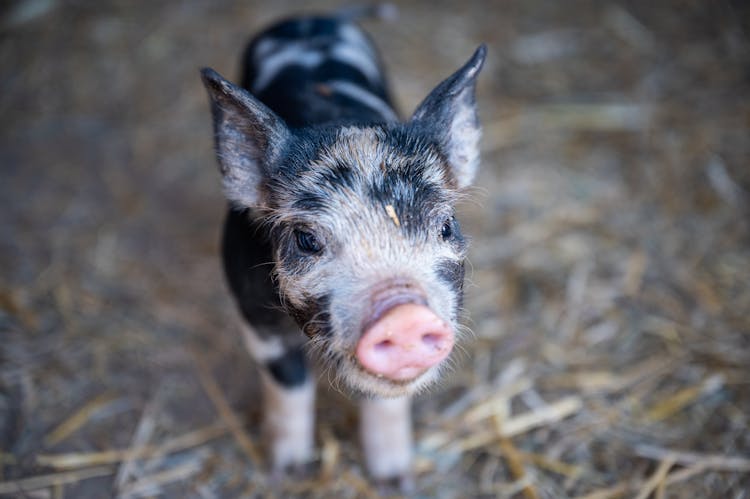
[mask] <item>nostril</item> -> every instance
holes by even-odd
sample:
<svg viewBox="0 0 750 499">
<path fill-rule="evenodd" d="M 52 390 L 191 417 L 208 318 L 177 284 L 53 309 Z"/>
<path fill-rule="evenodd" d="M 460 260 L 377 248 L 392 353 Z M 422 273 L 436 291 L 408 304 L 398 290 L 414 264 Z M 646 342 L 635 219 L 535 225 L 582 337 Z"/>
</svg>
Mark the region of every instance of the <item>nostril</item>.
<svg viewBox="0 0 750 499">
<path fill-rule="evenodd" d="M 393 343 L 390 339 L 386 339 L 375 344 L 374 347 L 376 351 L 381 352 L 385 352 L 389 350 L 393 347 Z"/>
<path fill-rule="evenodd" d="M 424 345 L 435 350 L 438 350 L 442 349 L 442 345 L 444 337 L 443 335 L 434 333 L 427 333 L 422 336 L 421 340 Z"/>
</svg>

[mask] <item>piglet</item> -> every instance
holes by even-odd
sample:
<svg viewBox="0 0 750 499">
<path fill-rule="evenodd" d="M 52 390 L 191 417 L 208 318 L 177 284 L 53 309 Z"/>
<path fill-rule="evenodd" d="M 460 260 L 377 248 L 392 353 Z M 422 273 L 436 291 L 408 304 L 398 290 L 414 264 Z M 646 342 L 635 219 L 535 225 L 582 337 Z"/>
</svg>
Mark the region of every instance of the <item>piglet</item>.
<svg viewBox="0 0 750 499">
<path fill-rule="evenodd" d="M 257 35 L 246 48 L 241 86 L 234 85 L 209 68 L 201 72 L 211 103 L 217 157 L 229 206 L 223 233 L 223 263 L 229 287 L 239 309 L 245 345 L 259 367 L 264 400 L 264 431 L 273 470 L 278 473 L 312 461 L 314 452 L 314 381 L 307 358 L 313 354 L 326 376 L 361 399 L 360 433 L 367 470 L 378 481 L 394 479 L 409 483 L 412 455 L 410 397 L 438 380 L 457 341 L 467 246 L 454 213 L 454 205 L 478 172 L 480 131 L 475 102 L 475 84 L 487 51 L 482 44 L 462 67 L 435 88 L 407 121 L 400 121 L 391 101 L 379 55 L 367 35 L 346 15 L 298 17 L 278 23 Z"/>
</svg>

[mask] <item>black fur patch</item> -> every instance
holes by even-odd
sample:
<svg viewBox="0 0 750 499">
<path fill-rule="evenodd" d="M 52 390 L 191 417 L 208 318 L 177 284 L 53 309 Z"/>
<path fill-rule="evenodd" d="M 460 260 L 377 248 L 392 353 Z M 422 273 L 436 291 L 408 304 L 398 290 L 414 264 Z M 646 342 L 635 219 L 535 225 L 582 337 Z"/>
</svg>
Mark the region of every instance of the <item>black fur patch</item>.
<svg viewBox="0 0 750 499">
<path fill-rule="evenodd" d="M 355 189 L 357 184 L 357 175 L 353 169 L 348 165 L 342 162 L 338 162 L 337 164 L 328 168 L 321 172 L 320 179 L 327 187 L 342 191 Z"/>
<path fill-rule="evenodd" d="M 289 66 L 281 71 L 267 88 L 259 93 L 257 97 L 285 121 L 287 125 L 293 128 L 301 128 L 327 122 L 331 122 L 340 124 L 371 123 L 383 122 L 385 118 L 363 103 L 346 97 L 333 94 L 329 96 L 320 94 L 317 90 L 326 80 L 322 80 L 316 83 L 308 70 L 297 66 Z"/>
<path fill-rule="evenodd" d="M 451 227 L 451 236 L 445 241 L 451 244 L 459 250 L 463 251 L 467 248 L 467 243 L 461 231 L 459 221 L 453 216 L 450 221 Z"/>
<path fill-rule="evenodd" d="M 292 204 L 295 208 L 311 212 L 320 212 L 331 209 L 331 204 L 329 192 L 334 191 L 351 191 L 355 189 L 357 184 L 356 173 L 348 166 L 340 163 L 333 167 L 320 172 L 319 181 L 321 186 L 314 190 L 299 191 L 295 196 L 298 199 Z"/>
<path fill-rule="evenodd" d="M 301 19 L 297 18 L 281 21 L 266 30 L 258 39 L 269 37 L 270 38 L 283 39 L 291 41 L 298 39 L 302 39 L 318 37 L 331 37 L 335 35 L 341 23 L 341 21 L 331 17 L 308 17 Z"/>
<path fill-rule="evenodd" d="M 462 293 L 465 273 L 465 265 L 463 260 L 460 261 L 445 259 L 437 262 L 435 270 L 439 278 L 444 282 L 452 287 L 457 293 Z"/>
<path fill-rule="evenodd" d="M 377 206 L 392 205 L 401 220 L 401 225 L 407 233 L 413 236 L 420 234 L 430 236 L 436 221 L 430 220 L 427 216 L 436 205 L 443 201 L 443 197 L 438 186 L 424 180 L 424 172 L 425 166 L 415 161 L 402 168 L 389 170 L 373 185 L 369 186 L 367 196 Z"/>
<path fill-rule="evenodd" d="M 258 328 L 259 332 L 265 329 L 277 329 L 286 319 L 280 303 L 277 286 L 272 276 L 273 268 L 272 247 L 266 230 L 258 221 L 250 219 L 248 210 L 229 209 L 226 218 L 222 244 L 223 260 L 226 279 L 244 318 L 249 322 L 257 326 L 267 326 Z"/>
<path fill-rule="evenodd" d="M 463 297 L 465 270 L 465 265 L 463 260 L 460 261 L 445 259 L 440 261 L 436 264 L 435 271 L 439 278 L 453 289 L 457 297 L 456 308 L 453 312 L 454 317 L 457 317 L 459 312 L 463 306 Z"/>
<path fill-rule="evenodd" d="M 307 380 L 307 370 L 305 354 L 301 347 L 295 347 L 285 352 L 282 356 L 267 363 L 266 366 L 272 377 L 281 385 L 290 388 L 301 385 Z"/>
<path fill-rule="evenodd" d="M 330 319 L 330 297 L 326 295 L 317 298 L 309 297 L 304 308 L 299 308 L 287 306 L 289 313 L 307 336 L 311 338 L 317 336 L 329 337 L 332 333 Z"/>
<path fill-rule="evenodd" d="M 285 192 L 291 189 L 295 189 L 299 184 L 298 179 L 302 172 L 310 169 L 310 165 L 318 158 L 320 150 L 330 147 L 336 141 L 337 133 L 337 126 L 320 126 L 322 127 L 306 128 L 294 130 L 294 134 L 292 139 L 279 162 L 283 167 L 270 172 L 268 183 L 269 189 L 276 192 Z"/>
</svg>

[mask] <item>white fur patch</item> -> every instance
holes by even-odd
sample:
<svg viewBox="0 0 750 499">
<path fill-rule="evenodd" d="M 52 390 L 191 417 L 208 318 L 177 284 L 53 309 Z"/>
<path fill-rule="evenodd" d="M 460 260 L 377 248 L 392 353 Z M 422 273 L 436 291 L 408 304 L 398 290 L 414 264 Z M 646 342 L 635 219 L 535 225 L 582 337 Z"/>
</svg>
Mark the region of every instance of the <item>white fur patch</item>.
<svg viewBox="0 0 750 499">
<path fill-rule="evenodd" d="M 254 49 L 252 56 L 259 72 L 251 86 L 254 93 L 258 93 L 265 89 L 276 76 L 287 67 L 293 65 L 311 69 L 316 67 L 328 60 L 334 60 L 353 67 L 360 71 L 371 83 L 380 84 L 382 80 L 381 73 L 375 53 L 368 41 L 354 26 L 344 26 L 339 30 L 340 42 L 322 46 L 312 43 L 316 40 L 289 41 L 267 37 L 259 40 Z"/>
<path fill-rule="evenodd" d="M 376 479 L 383 479 L 406 476 L 410 473 L 412 460 L 413 448 L 411 422 L 410 401 L 408 397 L 388 399 L 369 399 L 361 401 L 360 410 L 360 434 L 365 460 L 369 473 Z"/>
<path fill-rule="evenodd" d="M 343 24 L 338 31 L 338 35 L 345 41 L 353 45 L 355 45 L 362 50 L 367 52 L 372 59 L 376 58 L 376 54 L 373 45 L 363 32 L 362 30 L 351 24 Z"/>
<path fill-rule="evenodd" d="M 356 68 L 364 74 L 370 82 L 377 83 L 381 81 L 381 74 L 376 61 L 369 51 L 364 50 L 359 46 L 345 42 L 334 45 L 331 51 L 329 57 L 337 61 Z"/>
<path fill-rule="evenodd" d="M 291 466 L 302 465 L 312 460 L 314 445 L 314 384 L 310 379 L 301 386 L 292 388 L 284 387 L 275 382 L 270 376 L 262 374 L 262 381 L 264 404 L 264 421 L 263 425 L 264 433 L 271 455 L 272 466 L 274 471 L 281 472 Z"/>
<path fill-rule="evenodd" d="M 375 111 L 387 121 L 393 122 L 398 121 L 398 117 L 390 106 L 383 99 L 364 88 L 351 82 L 345 81 L 332 80 L 325 83 L 334 92 L 345 96 L 357 101 Z"/>
<path fill-rule="evenodd" d="M 255 47 L 252 55 L 253 59 L 256 63 L 263 58 L 268 56 L 276 50 L 281 42 L 277 39 L 268 37 L 265 37 L 258 41 Z"/>
<path fill-rule="evenodd" d="M 282 70 L 291 65 L 295 65 L 302 66 L 306 68 L 313 68 L 319 65 L 324 59 L 324 55 L 321 51 L 307 47 L 303 44 L 297 43 L 291 43 L 265 58 L 258 64 L 259 70 L 256 78 L 252 85 L 253 92 L 257 94 L 263 90 Z"/>
<path fill-rule="evenodd" d="M 257 363 L 262 364 L 280 357 L 287 351 L 280 337 L 276 335 L 272 335 L 267 338 L 261 338 L 252 326 L 244 322 L 240 325 L 244 343 L 251 356 Z"/>
</svg>

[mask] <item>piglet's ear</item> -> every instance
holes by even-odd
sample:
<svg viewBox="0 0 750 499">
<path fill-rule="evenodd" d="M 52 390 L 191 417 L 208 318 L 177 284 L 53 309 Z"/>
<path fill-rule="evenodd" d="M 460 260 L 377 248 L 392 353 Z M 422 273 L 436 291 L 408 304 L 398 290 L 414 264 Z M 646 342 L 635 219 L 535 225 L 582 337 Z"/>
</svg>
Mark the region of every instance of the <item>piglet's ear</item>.
<svg viewBox="0 0 750 499">
<path fill-rule="evenodd" d="M 262 190 L 265 177 L 282 150 L 290 135 L 289 131 L 283 120 L 243 89 L 232 84 L 212 69 L 206 68 L 201 71 L 202 79 L 211 100 L 215 137 L 215 146 L 227 198 L 238 205 L 251 207 L 264 205 Z"/>
<path fill-rule="evenodd" d="M 479 164 L 479 142 L 481 130 L 477 115 L 475 96 L 476 80 L 484 62 L 487 51 L 485 44 L 479 46 L 467 63 L 452 75 L 437 86 L 419 106 L 412 117 L 412 122 L 434 135 L 446 154 L 459 189 L 470 185 L 476 174 Z"/>
</svg>

